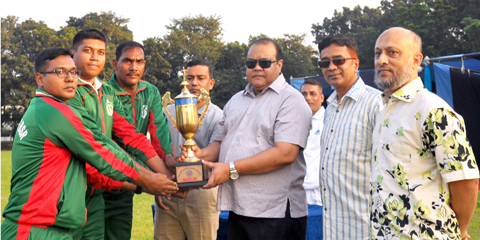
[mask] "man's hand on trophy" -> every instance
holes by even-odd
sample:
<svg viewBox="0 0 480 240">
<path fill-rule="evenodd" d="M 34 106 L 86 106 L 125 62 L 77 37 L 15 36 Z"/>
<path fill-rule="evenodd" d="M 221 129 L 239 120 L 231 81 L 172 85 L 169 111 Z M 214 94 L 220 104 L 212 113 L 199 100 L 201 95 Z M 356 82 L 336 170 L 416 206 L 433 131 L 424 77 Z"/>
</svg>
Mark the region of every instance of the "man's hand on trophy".
<svg viewBox="0 0 480 240">
<path fill-rule="evenodd" d="M 168 196 L 175 193 L 179 190 L 176 183 L 168 179 L 164 174 L 160 174 L 156 173 L 157 174 L 148 175 L 146 176 L 147 180 L 145 184 L 145 186 L 143 186 L 143 191 L 151 194 L 154 195 Z"/>
<path fill-rule="evenodd" d="M 166 166 L 170 171 L 174 172 L 175 170 L 175 165 L 177 162 L 178 157 L 176 158 L 171 154 L 167 154 L 165 157 L 164 161 Z"/>
<path fill-rule="evenodd" d="M 177 161 L 180 162 L 184 162 L 187 157 L 188 157 L 187 148 L 182 144 L 180 145 L 181 151 L 181 153 Z M 192 146 L 192 148 L 191 148 L 195 155 L 197 157 L 201 159 L 202 150 L 197 146 L 195 145 L 196 146 Z"/>
<path fill-rule="evenodd" d="M 215 163 L 202 160 L 202 163 L 208 167 L 212 169 L 212 172 L 209 179 L 207 184 L 202 187 L 206 189 L 215 187 L 222 184 L 226 182 L 230 179 L 230 168 L 228 164 L 224 163 L 219 163 L 217 162 Z"/>
</svg>

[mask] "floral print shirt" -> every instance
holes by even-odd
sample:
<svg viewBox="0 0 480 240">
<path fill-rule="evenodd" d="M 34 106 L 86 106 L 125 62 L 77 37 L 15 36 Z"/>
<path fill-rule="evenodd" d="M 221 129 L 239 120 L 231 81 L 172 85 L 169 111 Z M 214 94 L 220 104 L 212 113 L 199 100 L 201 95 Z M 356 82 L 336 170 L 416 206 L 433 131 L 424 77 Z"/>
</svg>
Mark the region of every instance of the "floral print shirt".
<svg viewBox="0 0 480 240">
<path fill-rule="evenodd" d="M 371 239 L 460 239 L 460 228 L 454 212 L 450 205 L 450 194 L 448 183 L 454 181 L 479 178 L 479 174 L 477 165 L 471 146 L 466 138 L 466 132 L 463 118 L 459 115 L 441 98 L 425 89 L 421 80 L 417 78 L 388 97 L 382 94 L 385 106 L 378 117 L 373 135 L 373 155 L 374 165 L 370 177 L 370 197 Z"/>
</svg>

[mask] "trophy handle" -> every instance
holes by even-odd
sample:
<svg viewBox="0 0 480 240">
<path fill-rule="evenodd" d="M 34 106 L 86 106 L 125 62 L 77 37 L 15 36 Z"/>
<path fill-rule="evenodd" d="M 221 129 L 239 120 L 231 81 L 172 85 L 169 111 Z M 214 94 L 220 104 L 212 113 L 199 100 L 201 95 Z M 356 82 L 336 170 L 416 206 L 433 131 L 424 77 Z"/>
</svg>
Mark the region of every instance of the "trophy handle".
<svg viewBox="0 0 480 240">
<path fill-rule="evenodd" d="M 167 105 L 176 103 L 175 102 L 175 101 L 171 99 L 170 94 L 170 92 L 166 92 L 162 98 L 162 103 L 164 111 L 167 113 L 168 117 L 172 120 L 173 124 L 173 128 L 176 128 L 177 123 L 173 117 L 169 112 L 167 106 Z"/>
<path fill-rule="evenodd" d="M 204 110 L 203 110 L 201 115 L 198 121 L 199 126 L 203 124 L 202 121 L 202 120 L 204 117 L 208 108 L 210 101 L 209 93 L 204 89 L 202 88 L 199 90 L 201 91 L 201 95 L 197 98 L 198 102 L 202 101 L 206 101 L 206 104 Z"/>
</svg>

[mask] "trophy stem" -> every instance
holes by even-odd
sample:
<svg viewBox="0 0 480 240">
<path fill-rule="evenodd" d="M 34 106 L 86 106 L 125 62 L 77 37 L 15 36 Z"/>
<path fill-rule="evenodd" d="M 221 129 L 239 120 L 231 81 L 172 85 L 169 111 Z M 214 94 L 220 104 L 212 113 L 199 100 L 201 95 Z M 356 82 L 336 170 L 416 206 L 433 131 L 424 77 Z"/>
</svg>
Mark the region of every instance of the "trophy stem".
<svg viewBox="0 0 480 240">
<path fill-rule="evenodd" d="M 191 148 L 193 147 L 191 146 L 186 146 L 187 150 L 187 159 L 186 157 L 185 162 L 196 162 L 200 161 L 200 159 L 196 157 L 194 153 Z"/>
</svg>

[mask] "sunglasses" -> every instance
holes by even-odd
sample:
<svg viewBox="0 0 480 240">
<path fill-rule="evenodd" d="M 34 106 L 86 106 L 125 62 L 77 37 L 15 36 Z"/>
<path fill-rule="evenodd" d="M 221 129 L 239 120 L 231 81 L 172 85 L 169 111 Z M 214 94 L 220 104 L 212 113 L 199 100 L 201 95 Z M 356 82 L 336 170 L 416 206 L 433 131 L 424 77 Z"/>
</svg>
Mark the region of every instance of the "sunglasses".
<svg viewBox="0 0 480 240">
<path fill-rule="evenodd" d="M 337 66 L 343 65 L 346 61 L 347 60 L 353 59 L 356 60 L 356 58 L 345 58 L 341 57 L 343 58 L 335 58 L 331 60 L 329 59 L 324 59 L 319 61 L 318 64 L 320 68 L 328 68 L 330 66 L 330 62 Z"/>
<path fill-rule="evenodd" d="M 273 61 L 266 59 L 261 59 L 257 61 L 257 60 L 250 59 L 246 61 L 246 64 L 247 68 L 252 69 L 254 69 L 256 66 L 258 61 L 258 63 L 261 68 L 270 68 L 272 63 L 277 62 L 279 60 Z"/>
</svg>

